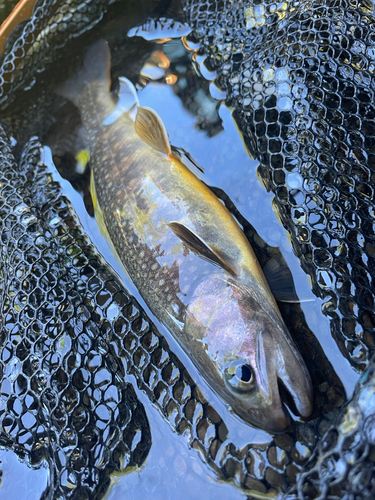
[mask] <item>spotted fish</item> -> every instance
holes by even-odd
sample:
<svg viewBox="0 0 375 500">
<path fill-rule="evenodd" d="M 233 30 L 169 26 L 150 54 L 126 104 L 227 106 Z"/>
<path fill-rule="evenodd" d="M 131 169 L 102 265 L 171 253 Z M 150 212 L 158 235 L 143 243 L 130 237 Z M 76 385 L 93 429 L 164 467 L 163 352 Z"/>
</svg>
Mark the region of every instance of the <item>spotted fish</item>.
<svg viewBox="0 0 375 500">
<path fill-rule="evenodd" d="M 82 69 L 59 88 L 57 92 L 70 100 L 79 108 L 87 137 L 92 175 L 91 188 L 97 220 L 113 251 L 154 314 L 170 331 L 188 354 L 209 385 L 235 413 L 247 422 L 273 433 L 285 432 L 289 424 L 289 417 L 279 390 L 280 382 L 289 393 L 299 414 L 306 418 L 312 413 L 312 385 L 308 371 L 286 328 L 268 284 L 252 249 L 240 226 L 223 204 L 186 164 L 174 155 L 163 123 L 155 111 L 139 105 L 135 88 L 126 78 L 120 78 L 120 90 L 117 102 L 110 92 L 110 52 L 107 43 L 101 40 L 88 51 Z"/>
</svg>

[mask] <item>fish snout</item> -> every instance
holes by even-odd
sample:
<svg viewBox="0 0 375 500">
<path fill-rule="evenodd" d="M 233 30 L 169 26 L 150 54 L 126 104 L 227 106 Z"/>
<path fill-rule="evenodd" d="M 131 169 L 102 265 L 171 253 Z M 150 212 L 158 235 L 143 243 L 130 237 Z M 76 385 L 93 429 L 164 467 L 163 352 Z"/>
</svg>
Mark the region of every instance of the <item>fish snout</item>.
<svg viewBox="0 0 375 500">
<path fill-rule="evenodd" d="M 257 421 L 260 427 L 273 434 L 281 433 L 287 431 L 290 424 L 290 415 L 286 407 L 288 398 L 284 398 L 286 390 L 289 394 L 298 413 L 303 417 L 309 417 L 312 411 L 312 386 L 310 376 L 301 356 L 290 340 L 285 337 L 281 340 L 278 335 L 277 340 L 269 333 L 261 332 L 258 339 L 257 352 L 257 364 L 259 376 L 258 381 L 259 396 L 261 401 L 262 411 L 252 415 L 252 420 Z"/>
<path fill-rule="evenodd" d="M 296 411 L 302 418 L 308 418 L 311 414 L 313 410 L 313 391 L 311 379 L 303 358 L 289 339 L 283 343 L 279 344 L 278 349 L 277 372 L 277 376 L 281 384 L 291 398 Z"/>
<path fill-rule="evenodd" d="M 279 390 L 277 370 L 278 364 L 277 348 L 274 340 L 269 333 L 261 331 L 258 338 L 257 345 L 257 353 L 256 357 L 258 396 L 258 409 L 253 408 L 250 412 L 250 420 L 263 429 L 272 434 L 279 434 L 288 430 L 290 423 L 290 417 L 282 401 Z"/>
<path fill-rule="evenodd" d="M 290 425 L 290 419 L 289 414 L 286 413 L 283 408 L 276 409 L 272 408 L 268 417 L 268 424 L 266 430 L 272 434 L 279 434 L 283 433 L 287 431 Z"/>
</svg>

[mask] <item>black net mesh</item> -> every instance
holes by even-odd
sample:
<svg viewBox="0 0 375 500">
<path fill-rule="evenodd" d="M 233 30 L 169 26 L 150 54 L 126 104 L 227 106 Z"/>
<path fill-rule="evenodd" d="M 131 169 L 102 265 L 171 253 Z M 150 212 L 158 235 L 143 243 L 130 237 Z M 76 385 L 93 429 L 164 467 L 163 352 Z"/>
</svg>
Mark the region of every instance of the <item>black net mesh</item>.
<svg viewBox="0 0 375 500">
<path fill-rule="evenodd" d="M 201 53 L 207 55 L 206 65 L 218 73 L 216 83 L 227 92 L 227 101 L 235 110 L 235 117 L 250 151 L 261 163 L 260 172 L 267 187 L 275 192 L 275 206 L 285 227 L 289 230 L 295 252 L 300 258 L 303 269 L 312 276 L 315 293 L 326 299 L 322 310 L 331 320 L 331 331 L 341 350 L 358 368 L 363 368 L 374 345 L 375 324 L 374 305 L 375 244 L 374 221 L 374 159 L 375 131 L 373 124 L 375 113 L 374 101 L 375 41 L 373 3 L 368 1 L 290 2 L 276 5 L 272 2 L 255 3 L 192 0 L 187 2 L 187 19 L 201 45 Z"/>
<path fill-rule="evenodd" d="M 10 41 L 7 45 L 5 51 L 0 69 L 0 104 L 6 101 L 8 106 L 15 91 L 32 80 L 36 72 L 41 71 L 56 58 L 59 51 L 70 41 L 89 29 L 100 21 L 105 10 L 108 0 L 90 0 L 84 2 L 53 0 L 44 0 L 37 3 L 33 16 L 27 21 L 23 23 L 21 29 L 17 29 L 17 37 L 11 36 Z"/>
<path fill-rule="evenodd" d="M 262 445 L 250 443 L 240 448 L 231 443 L 225 421 L 206 401 L 184 367 L 138 306 L 101 261 L 81 231 L 70 204 L 61 194 L 59 185 L 52 180 L 41 160 L 41 146 L 33 139 L 26 146 L 19 163 L 14 160 L 9 140 L 2 128 L 1 211 L 1 278 L 2 346 L 0 354 L 2 406 L 0 421 L 2 447 L 13 450 L 31 466 L 47 465 L 52 474 L 46 495 L 82 498 L 92 495 L 97 498 L 107 490 L 111 473 L 143 462 L 151 445 L 150 433 L 144 411 L 131 388 L 124 380 L 125 374 L 134 374 L 140 387 L 160 410 L 175 431 L 186 436 L 190 447 L 196 449 L 220 478 L 233 480 L 243 488 L 265 493 L 287 490 L 315 446 L 315 423 L 299 424 L 290 432 Z M 329 390 L 327 385 L 320 393 L 320 408 L 326 412 L 338 408 L 342 401 L 340 394 Z M 332 417 L 328 414 L 318 420 L 322 433 L 327 427 Z"/>
<path fill-rule="evenodd" d="M 53 497 L 90 498 L 93 493 L 97 499 L 108 487 L 110 474 L 130 466 L 141 465 L 147 456 L 151 442 L 150 428 L 143 407 L 138 401 L 131 385 L 124 381 L 125 368 L 107 331 L 112 326 L 117 329 L 120 339 L 133 323 L 122 319 L 119 308 L 132 304 L 130 298 L 111 281 L 111 277 L 97 258 L 89 254 L 90 250 L 77 229 L 65 201 L 59 194 L 59 187 L 49 180 L 40 159 L 40 146 L 34 139 L 26 146 L 19 168 L 15 163 L 5 133 L 1 130 L 1 149 L 2 165 L 0 186 L 1 264 L 0 278 L 1 294 L 1 389 L 0 444 L 12 450 L 34 467 L 47 462 L 50 472 L 50 490 L 46 492 L 47 498 L 53 491 Z M 93 311 L 93 300 L 102 305 Z M 43 184 L 43 196 L 38 194 Z"/>
<path fill-rule="evenodd" d="M 104 266 L 79 228 L 71 207 L 41 161 L 41 145 L 34 139 L 26 145 L 19 166 L 14 160 L 8 138 L 2 128 L 1 135 L 2 170 L 1 175 L 1 316 L 1 407 L 0 425 L 2 446 L 13 451 L 31 466 L 47 464 L 51 474 L 46 496 L 69 498 L 99 498 L 108 490 L 110 473 L 143 463 L 151 445 L 150 431 L 145 414 L 130 385 L 123 381 L 127 373 L 135 375 L 141 388 L 161 411 L 174 430 L 187 436 L 189 445 L 196 449 L 221 478 L 236 480 L 242 487 L 265 493 L 287 488 L 312 449 L 315 439 L 312 425 L 303 425 L 265 445 L 247 445 L 240 449 L 228 441 L 228 432 L 225 422 L 206 401 L 179 360 L 170 350 L 166 341 L 153 327 L 138 305 Z M 336 399 L 332 394 L 324 399 L 329 406 Z"/>
<path fill-rule="evenodd" d="M 241 2 L 187 2 L 187 20 L 194 28 L 194 38 L 202 45 L 198 53 L 206 56 L 205 65 L 218 73 L 216 82 L 226 93 L 228 102 L 235 110 L 236 120 L 251 152 L 261 163 L 260 172 L 267 187 L 275 193 L 275 206 L 284 225 L 289 231 L 296 254 L 300 256 L 302 267 L 312 277 L 315 292 L 325 299 L 322 310 L 330 318 L 332 334 L 341 350 L 359 370 L 367 363 L 373 350 L 375 329 L 374 302 L 375 248 L 374 227 L 374 130 L 372 125 L 375 109 L 373 103 L 374 75 L 374 6 L 372 2 L 340 2 L 303 2 L 248 4 Z M 371 372 L 364 385 L 358 386 L 354 399 L 316 449 L 312 460 L 298 482 L 298 498 L 372 498 L 374 493 L 372 445 L 373 406 L 370 402 L 374 391 Z"/>
<path fill-rule="evenodd" d="M 287 496 L 289 500 L 299 499 L 324 498 L 334 499 L 345 498 L 354 498 L 358 500 L 374 498 L 375 492 L 374 462 L 375 428 L 375 402 L 374 398 L 375 384 L 374 359 L 363 374 L 357 386 L 352 399 L 317 446 L 311 458 L 306 465 L 303 472 L 298 479 L 297 484 Z"/>
<path fill-rule="evenodd" d="M 0 230 L 2 337 L 0 360 L 2 389 L 0 427 L 1 445 L 12 449 L 32 467 L 47 463 L 51 473 L 46 498 L 99 498 L 107 492 L 110 474 L 144 462 L 152 441 L 144 409 L 124 375 L 131 374 L 177 432 L 187 435 L 187 440 L 222 479 L 232 479 L 239 487 L 258 495 L 287 492 L 315 448 L 309 470 L 330 450 L 315 445 L 330 427 L 343 399 L 325 380 L 328 368 L 318 375 L 319 392 L 315 402 L 319 417 L 263 444 L 249 443 L 239 448 L 229 441 L 226 422 L 205 400 L 185 368 L 130 295 L 104 265 L 82 232 L 72 209 L 40 160 L 41 148 L 36 140 L 28 141 L 20 160 L 15 160 L 6 132 L 1 128 Z M 372 3 L 254 4 L 238 2 L 194 2 L 186 3 L 187 17 L 209 68 L 218 72 L 217 82 L 227 93 L 227 100 L 236 110 L 236 119 L 252 153 L 261 161 L 261 174 L 276 196 L 276 204 L 305 270 L 312 276 L 315 292 L 326 298 L 322 311 L 331 318 L 332 332 L 341 350 L 359 370 L 367 363 L 374 339 L 373 285 L 375 245 L 374 232 L 372 145 Z M 12 107 L 23 88 L 28 88 L 77 36 L 95 26 L 109 7 L 104 1 L 58 3 L 44 0 L 8 45 L 0 69 L 1 107 L 15 134 L 19 122 L 12 117 Z M 350 445 L 349 434 L 365 446 L 364 460 L 346 458 L 346 472 L 372 469 L 368 426 L 357 425 L 353 432 L 340 424 L 350 411 L 346 409 L 331 431 L 346 445 L 334 454 L 336 461 Z M 321 485 L 323 497 L 329 494 L 321 474 L 312 485 L 302 486 L 310 474 L 303 474 L 298 487 L 313 498 Z M 38 106 L 47 110 L 51 102 L 43 93 L 35 106 L 35 123 L 40 122 Z M 297 333 L 303 322 L 297 309 L 291 309 Z M 361 383 L 358 394 L 373 391 L 373 382 Z M 359 412 L 360 398 L 357 394 L 349 407 Z M 362 495 L 371 494 L 371 483 L 365 483 Z M 193 73 L 188 78 L 190 88 L 196 84 Z M 204 116 L 200 123 L 204 129 L 209 119 Z M 213 113 L 212 120 L 219 128 L 220 122 Z M 333 493 L 339 497 L 343 482 Z M 312 356 L 309 368 L 318 360 Z M 185 105 L 194 104 L 193 96 Z"/>
</svg>

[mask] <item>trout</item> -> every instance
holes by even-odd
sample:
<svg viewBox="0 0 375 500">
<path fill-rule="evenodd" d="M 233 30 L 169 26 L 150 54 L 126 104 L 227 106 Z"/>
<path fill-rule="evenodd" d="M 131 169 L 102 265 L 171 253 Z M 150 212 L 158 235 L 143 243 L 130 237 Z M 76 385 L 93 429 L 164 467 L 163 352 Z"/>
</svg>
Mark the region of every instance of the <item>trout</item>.
<svg viewBox="0 0 375 500">
<path fill-rule="evenodd" d="M 184 349 L 208 384 L 229 407 L 231 411 L 247 422 L 271 433 L 285 432 L 291 419 L 280 394 L 281 384 L 293 400 L 295 410 L 303 417 L 309 417 L 312 411 L 312 384 L 307 368 L 285 325 L 266 279 L 250 244 L 237 221 L 223 204 L 195 174 L 192 168 L 173 153 L 165 127 L 157 113 L 151 109 L 139 105 L 136 90 L 130 81 L 120 77 L 120 91 L 117 101 L 110 92 L 110 51 L 107 43 L 101 39 L 86 54 L 83 68 L 57 89 L 58 93 L 71 101 L 79 108 L 88 143 L 92 173 L 91 190 L 97 220 L 113 251 L 154 315 L 162 322 Z"/>
</svg>

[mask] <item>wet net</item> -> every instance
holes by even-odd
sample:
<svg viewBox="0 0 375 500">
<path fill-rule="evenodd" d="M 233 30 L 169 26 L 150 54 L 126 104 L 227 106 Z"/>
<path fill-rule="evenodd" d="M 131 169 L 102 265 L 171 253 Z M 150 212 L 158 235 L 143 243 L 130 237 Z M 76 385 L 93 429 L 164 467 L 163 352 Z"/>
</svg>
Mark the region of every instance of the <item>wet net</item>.
<svg viewBox="0 0 375 500">
<path fill-rule="evenodd" d="M 90 0 L 83 2 L 52 0 L 44 0 L 35 4 L 33 16 L 18 26 L 8 40 L 2 59 L 0 71 L 0 103 L 5 102 L 9 105 L 16 90 L 28 83 L 32 82 L 36 72 L 41 71 L 59 56 L 55 55 L 72 40 L 88 30 L 101 20 L 108 0 Z"/>
<path fill-rule="evenodd" d="M 375 131 L 373 127 L 374 109 L 374 3 L 365 1 L 347 2 L 342 0 L 329 2 L 288 2 L 283 4 L 261 3 L 187 1 L 187 20 L 195 28 L 194 39 L 201 44 L 198 54 L 206 56 L 205 65 L 219 74 L 215 81 L 226 93 L 227 103 L 234 107 L 234 115 L 250 151 L 261 163 L 259 171 L 267 188 L 275 193 L 275 206 L 282 222 L 290 233 L 295 253 L 300 257 L 302 268 L 311 276 L 315 293 L 324 299 L 322 310 L 330 319 L 332 333 L 342 353 L 359 369 L 366 365 L 373 351 L 375 327 L 374 303 L 375 239 L 374 187 L 375 176 L 374 159 Z M 370 450 L 373 443 L 373 405 L 369 404 L 373 393 L 372 367 L 365 387 L 359 387 L 353 401 L 315 450 L 314 457 L 298 480 L 298 498 L 341 498 L 345 495 L 371 499 L 374 491 L 373 476 L 374 465 Z"/>
<path fill-rule="evenodd" d="M 358 500 L 372 499 L 375 495 L 374 460 L 373 451 L 375 443 L 375 420 L 374 416 L 375 408 L 374 396 L 375 386 L 374 358 L 369 367 L 363 374 L 357 386 L 352 399 L 317 446 L 311 458 L 298 478 L 297 484 L 287 496 L 289 500 L 305 500 L 313 498 L 354 498 Z"/>
<path fill-rule="evenodd" d="M 68 206 L 59 194 L 59 187 L 49 181 L 40 159 L 40 146 L 35 140 L 30 142 L 25 150 L 19 167 L 15 165 L 6 136 L 1 128 L 0 152 L 2 160 L 0 196 L 1 254 L 0 284 L 1 288 L 1 378 L 0 443 L 33 466 L 47 463 L 50 471 L 50 486 L 44 497 L 100 498 L 108 487 L 110 473 L 123 471 L 129 466 L 141 465 L 147 456 L 151 442 L 150 430 L 143 406 L 139 403 L 131 384 L 125 382 L 125 368 L 107 331 L 110 327 L 108 308 L 132 307 L 130 298 L 113 283 L 100 261 L 87 255 L 87 244 L 77 231 Z M 136 322 L 118 318 L 116 325 L 117 331 L 122 324 L 122 334 Z M 101 308 L 93 311 L 92 300 L 101 302 Z M 108 304 L 108 287 L 116 299 Z M 82 295 L 82 288 L 91 288 L 91 294 Z M 44 184 L 43 196 L 37 194 Z M 59 246 L 64 252 L 55 252 Z"/>
<path fill-rule="evenodd" d="M 247 445 L 240 449 L 230 442 L 226 422 L 206 401 L 182 364 L 136 302 L 104 265 L 80 229 L 69 201 L 62 194 L 43 163 L 40 144 L 34 139 L 25 146 L 19 165 L 15 162 L 6 132 L 1 128 L 2 169 L 0 178 L 1 290 L 1 346 L 0 361 L 1 385 L 0 444 L 7 449 L 11 449 L 31 466 L 47 465 L 52 474 L 45 498 L 99 498 L 108 490 L 110 474 L 144 462 L 151 445 L 151 434 L 144 411 L 129 383 L 124 382 L 127 374 L 135 375 L 139 386 L 159 409 L 175 431 L 186 436 L 188 445 L 196 449 L 220 478 L 236 480 L 241 487 L 264 493 L 287 489 L 315 444 L 314 424 L 299 424 L 292 432 L 277 437 L 265 445 Z M 326 387 L 322 402 L 327 408 L 340 407 L 340 397 Z M 328 428 L 329 415 L 321 421 L 322 429 Z"/>
<path fill-rule="evenodd" d="M 374 229 L 375 133 L 373 122 L 375 114 L 374 99 L 375 43 L 373 3 L 366 1 L 298 2 L 250 4 L 221 1 L 203 2 L 187 1 L 187 20 L 195 28 L 195 35 L 201 44 L 201 53 L 207 55 L 206 65 L 219 73 L 215 81 L 227 94 L 227 101 L 235 110 L 235 117 L 249 150 L 261 163 L 260 172 L 267 187 L 275 193 L 275 205 L 283 224 L 290 233 L 295 253 L 300 257 L 302 268 L 312 277 L 314 293 L 324 298 L 323 312 L 331 319 L 331 331 L 341 351 L 360 369 L 366 364 L 374 345 L 375 323 L 374 307 L 375 237 Z"/>
<path fill-rule="evenodd" d="M 63 196 L 41 160 L 41 145 L 35 140 L 28 141 L 22 153 L 13 147 L 5 130 L 1 128 L 0 228 L 2 340 L 0 358 L 1 388 L 0 443 L 33 466 L 47 464 L 51 474 L 45 498 L 100 498 L 108 490 L 110 474 L 143 464 L 150 448 L 152 434 L 144 410 L 125 375 L 134 374 L 140 387 L 178 433 L 186 435 L 187 443 L 198 451 L 220 478 L 231 480 L 248 492 L 259 495 L 287 492 L 315 448 L 309 467 L 312 472 L 321 456 L 329 456 L 331 448 L 314 447 L 327 430 L 345 445 L 340 448 L 331 440 L 333 460 L 339 461 L 355 437 L 366 452 L 345 458 L 345 474 L 372 470 L 369 427 L 360 424 L 371 417 L 359 412 L 362 390 L 373 391 L 373 382 L 361 383 L 350 407 L 358 412 L 358 425 L 344 435 L 349 410 L 344 409 L 338 424 L 334 419 L 343 397 L 321 379 L 316 403 L 321 415 L 309 424 L 296 423 L 291 431 L 263 445 L 249 443 L 240 449 L 230 442 L 224 415 L 219 415 L 205 400 L 188 372 L 138 305 L 101 260 L 81 230 L 71 205 Z M 312 276 L 315 292 L 326 299 L 322 310 L 331 320 L 332 332 L 341 350 L 359 370 L 367 364 L 374 339 L 374 229 L 372 145 L 372 4 L 339 2 L 328 4 L 249 4 L 224 2 L 186 2 L 186 13 L 208 67 L 218 73 L 216 81 L 226 92 L 250 151 L 262 162 L 260 171 L 268 188 L 273 190 L 280 217 L 292 236 L 294 248 L 305 270 Z M 33 17 L 9 41 L 0 68 L 0 96 L 3 115 L 15 136 L 19 122 L 12 118 L 10 105 L 64 53 L 77 36 L 85 38 L 89 29 L 110 15 L 107 2 L 53 2 L 39 1 Z M 312 499 L 321 486 L 326 496 L 332 493 L 323 485 L 336 476 L 322 474 L 302 491 Z M 363 481 L 363 495 L 370 495 L 372 483 Z M 144 6 L 144 16 L 153 11 L 154 3 Z M 300 489 L 310 474 L 303 474 L 298 484 Z M 345 486 L 344 481 L 335 488 L 334 495 Z M 35 123 L 41 121 L 36 109 Z"/>
</svg>

